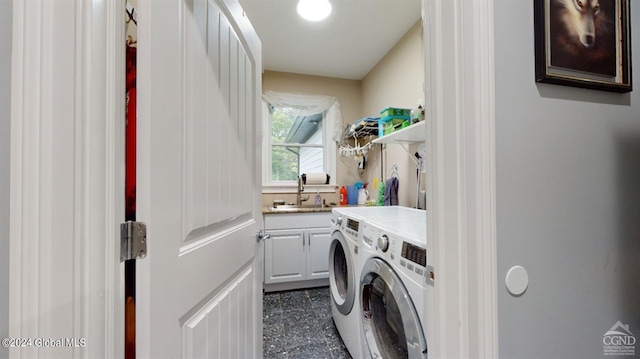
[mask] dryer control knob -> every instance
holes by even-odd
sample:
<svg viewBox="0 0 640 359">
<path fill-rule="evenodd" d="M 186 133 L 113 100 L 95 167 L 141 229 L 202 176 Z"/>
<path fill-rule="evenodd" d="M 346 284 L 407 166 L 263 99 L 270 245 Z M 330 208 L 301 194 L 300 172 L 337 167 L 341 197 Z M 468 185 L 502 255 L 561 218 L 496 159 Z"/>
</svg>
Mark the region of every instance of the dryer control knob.
<svg viewBox="0 0 640 359">
<path fill-rule="evenodd" d="M 378 237 L 377 244 L 378 248 L 383 252 L 387 252 L 387 251 L 389 247 L 389 240 L 387 236 L 385 235 L 381 235 L 383 236 Z"/>
</svg>

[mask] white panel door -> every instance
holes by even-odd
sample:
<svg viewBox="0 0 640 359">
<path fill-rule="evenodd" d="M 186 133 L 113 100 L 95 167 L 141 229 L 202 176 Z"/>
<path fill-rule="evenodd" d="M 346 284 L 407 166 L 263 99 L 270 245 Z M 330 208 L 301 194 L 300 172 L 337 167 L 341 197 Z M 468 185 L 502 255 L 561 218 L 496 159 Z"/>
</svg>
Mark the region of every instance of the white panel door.
<svg viewBox="0 0 640 359">
<path fill-rule="evenodd" d="M 260 42 L 237 0 L 138 0 L 138 98 L 137 219 L 148 224 L 148 256 L 138 262 L 137 285 L 137 353 L 139 358 L 259 358 L 262 353 L 262 261 L 258 255 L 260 247 L 255 238 L 256 231 L 262 227 L 260 191 L 260 144 L 261 50 Z"/>
</svg>

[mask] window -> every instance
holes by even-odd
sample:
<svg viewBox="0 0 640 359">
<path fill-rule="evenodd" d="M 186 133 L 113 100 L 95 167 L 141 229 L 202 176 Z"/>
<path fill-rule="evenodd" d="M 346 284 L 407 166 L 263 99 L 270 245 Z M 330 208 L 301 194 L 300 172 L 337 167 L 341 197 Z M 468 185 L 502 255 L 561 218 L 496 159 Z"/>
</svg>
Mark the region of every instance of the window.
<svg viewBox="0 0 640 359">
<path fill-rule="evenodd" d="M 323 143 L 323 114 L 319 113 L 308 116 L 299 116 L 295 110 L 290 108 L 271 107 L 271 171 L 270 182 L 296 181 L 298 176 L 303 173 L 316 172 L 325 172 L 323 157 L 324 152 Z"/>
<path fill-rule="evenodd" d="M 331 176 L 330 184 L 335 185 L 335 167 L 336 145 L 331 138 L 334 123 L 339 120 L 340 124 L 338 128 L 342 127 L 336 99 L 326 96 L 299 95 L 268 92 L 264 95 L 263 116 L 264 120 L 263 133 L 263 183 L 265 193 L 270 189 L 283 190 L 296 190 L 298 176 L 303 173 L 326 172 Z"/>
</svg>

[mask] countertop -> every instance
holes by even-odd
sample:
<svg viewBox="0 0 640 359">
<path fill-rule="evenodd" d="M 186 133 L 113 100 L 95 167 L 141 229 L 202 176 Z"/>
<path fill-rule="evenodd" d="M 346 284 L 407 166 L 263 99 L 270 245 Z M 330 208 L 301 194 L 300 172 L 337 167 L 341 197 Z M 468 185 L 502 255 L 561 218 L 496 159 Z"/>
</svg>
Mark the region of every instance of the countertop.
<svg viewBox="0 0 640 359">
<path fill-rule="evenodd" d="M 299 208 L 288 208 L 285 210 L 280 209 L 276 209 L 271 206 L 263 207 L 262 214 L 281 214 L 304 213 L 327 212 L 331 212 L 333 208 L 356 207 L 363 207 L 366 205 L 350 205 L 342 206 L 338 205 L 334 206 L 318 206 L 306 205 L 308 206 L 303 206 Z"/>
</svg>

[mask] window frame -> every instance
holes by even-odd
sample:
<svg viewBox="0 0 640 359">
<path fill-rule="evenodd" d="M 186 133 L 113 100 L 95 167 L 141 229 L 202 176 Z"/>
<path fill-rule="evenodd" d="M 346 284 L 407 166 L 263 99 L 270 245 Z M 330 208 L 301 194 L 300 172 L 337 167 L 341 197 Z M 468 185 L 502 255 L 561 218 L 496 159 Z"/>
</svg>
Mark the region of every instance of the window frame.
<svg viewBox="0 0 640 359">
<path fill-rule="evenodd" d="M 272 181 L 272 155 L 271 116 L 269 110 L 270 103 L 263 99 L 263 114 L 262 118 L 263 124 L 262 157 L 262 193 L 297 193 L 297 187 L 298 185 L 296 181 Z M 332 138 L 334 127 L 334 119 L 327 116 L 328 111 L 322 111 L 323 122 L 322 131 L 323 167 L 330 177 L 330 181 L 328 185 L 311 185 L 305 186 L 305 192 L 335 193 L 336 179 L 337 155 L 336 144 Z M 317 145 L 293 144 L 299 147 L 321 147 Z"/>
</svg>

